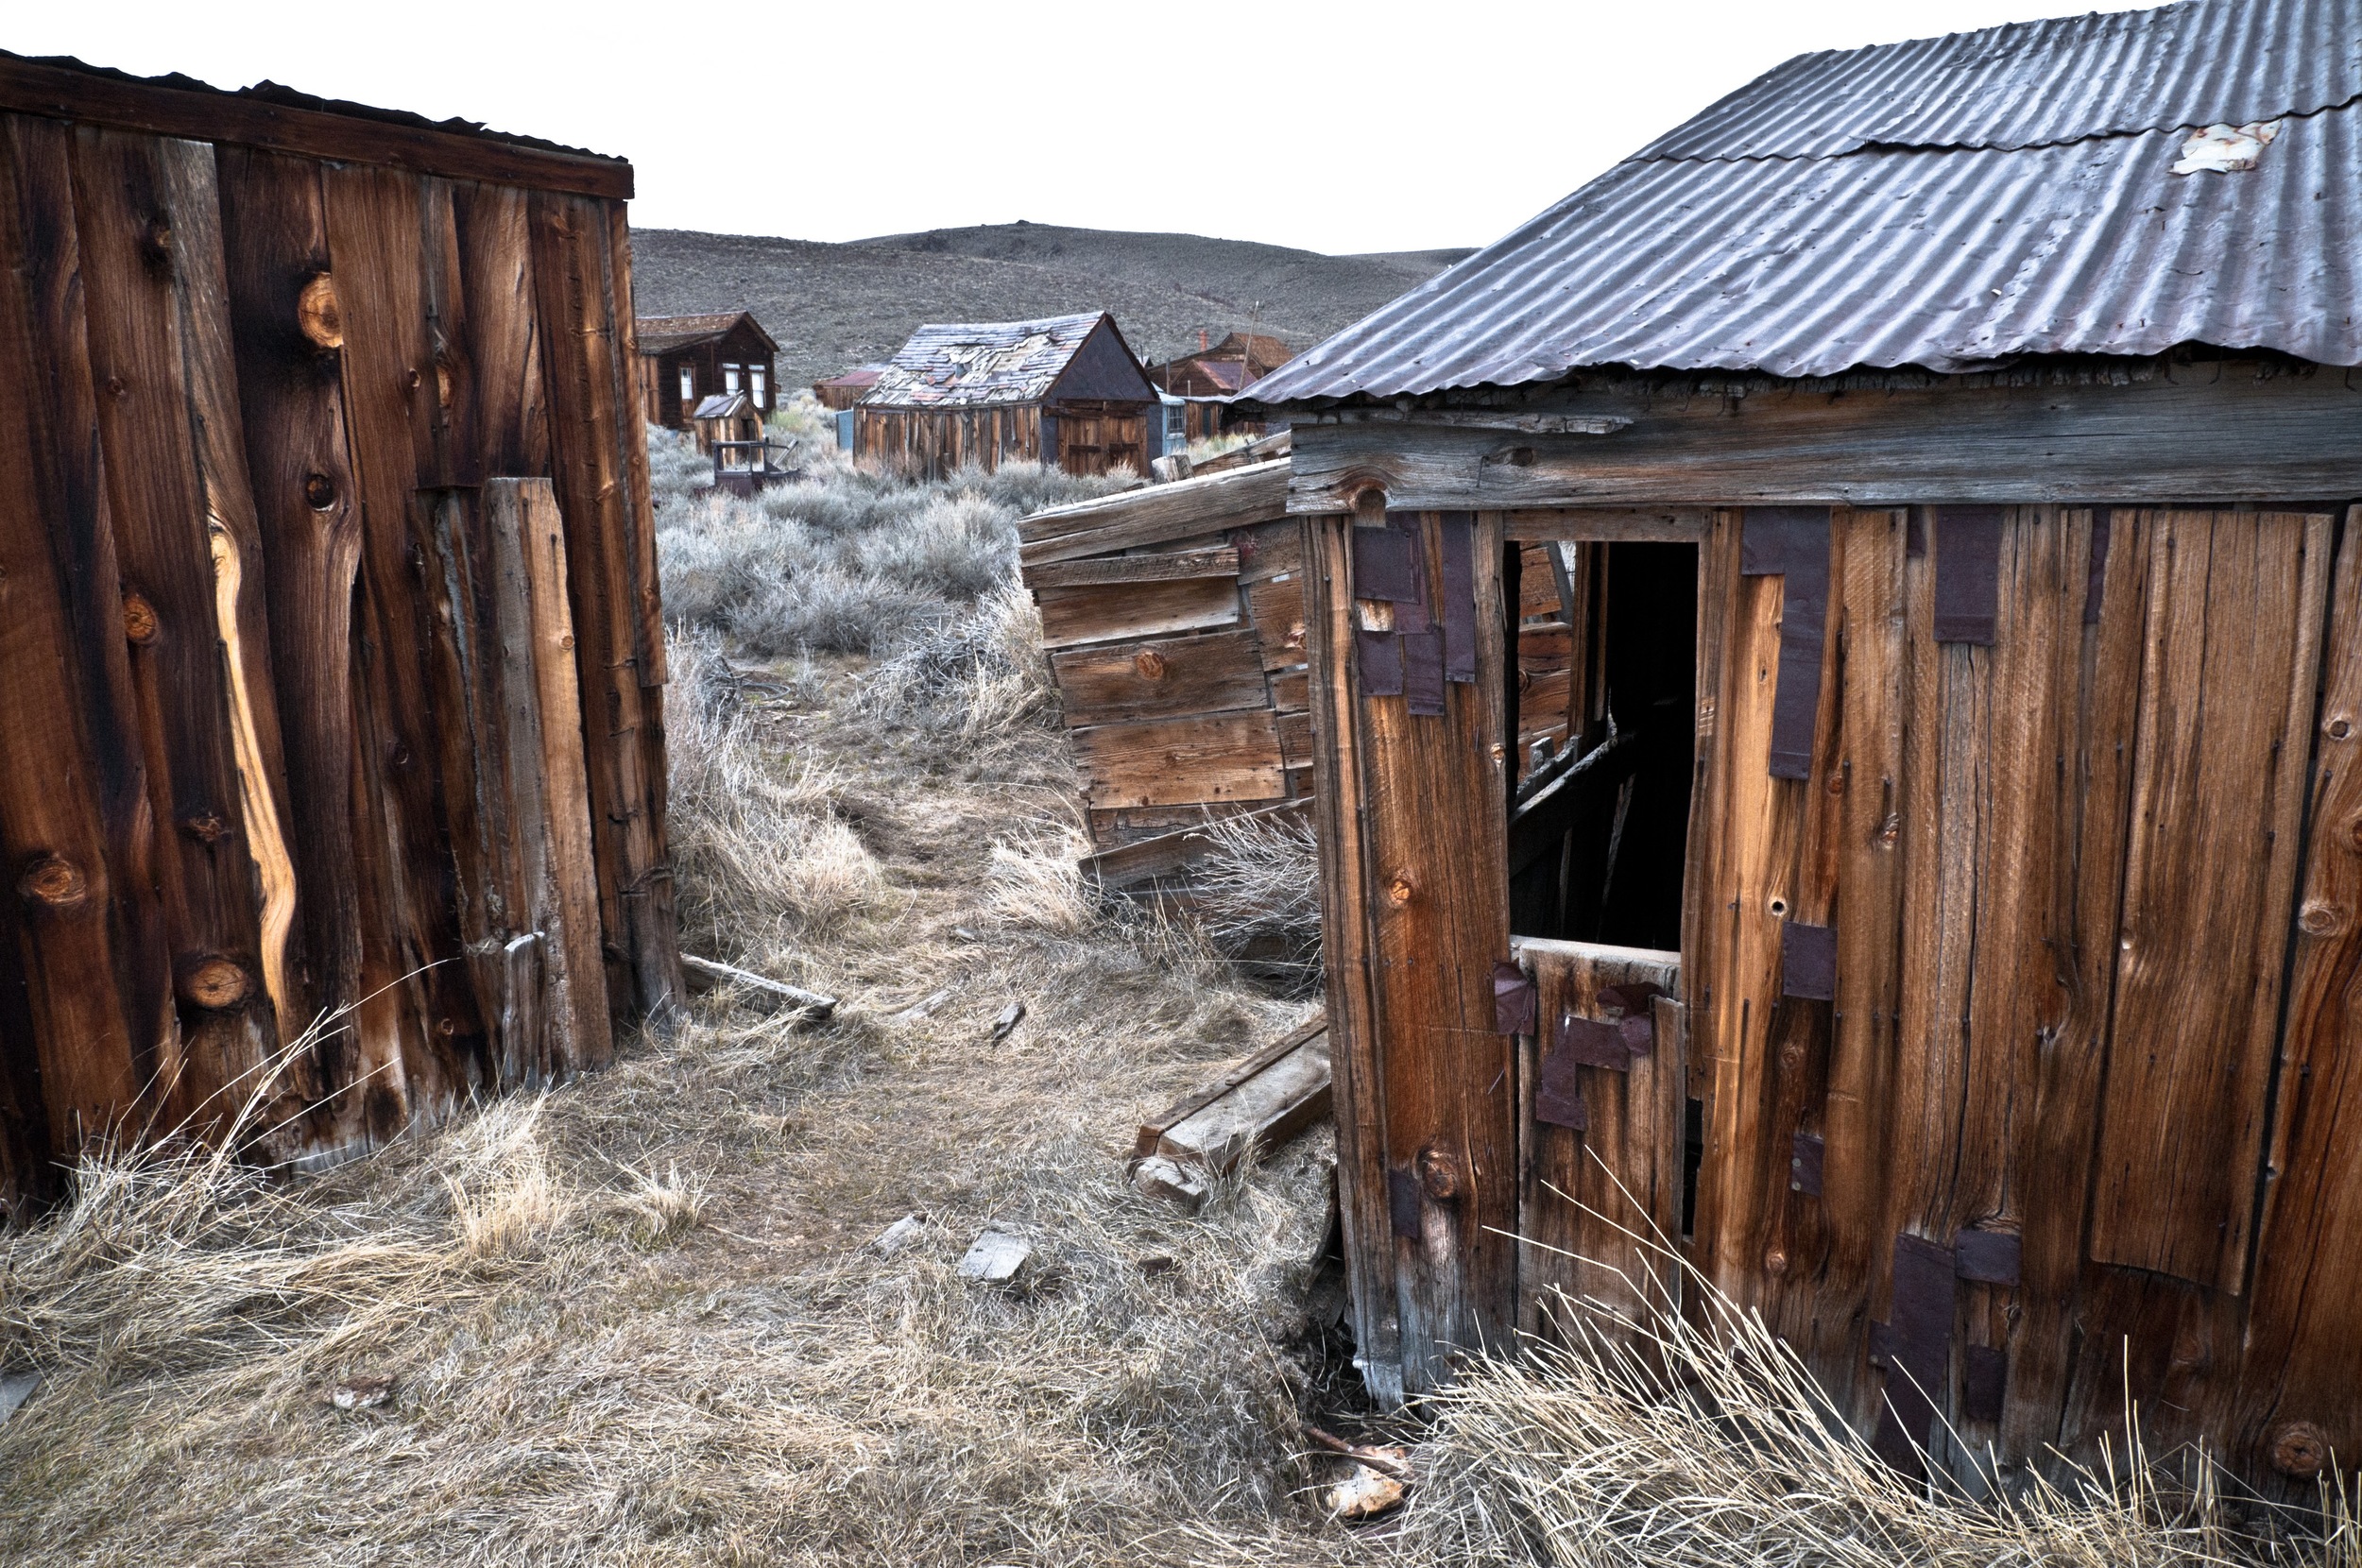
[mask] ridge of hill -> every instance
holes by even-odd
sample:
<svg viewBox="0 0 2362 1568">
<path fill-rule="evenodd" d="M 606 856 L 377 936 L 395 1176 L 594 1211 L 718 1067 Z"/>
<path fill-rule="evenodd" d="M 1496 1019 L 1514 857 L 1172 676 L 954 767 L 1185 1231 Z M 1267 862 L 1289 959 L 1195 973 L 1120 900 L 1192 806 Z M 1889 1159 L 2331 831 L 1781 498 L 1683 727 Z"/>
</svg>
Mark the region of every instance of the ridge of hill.
<svg viewBox="0 0 2362 1568">
<path fill-rule="evenodd" d="M 1106 308 L 1144 362 L 1160 361 L 1250 326 L 1301 349 L 1348 325 L 1471 252 L 1465 249 L 1335 256 L 1275 246 L 1190 235 L 1102 230 L 1019 222 L 830 243 L 670 230 L 634 230 L 632 243 L 636 308 L 644 315 L 748 309 L 781 344 L 777 369 L 783 387 L 800 386 L 857 364 L 888 358 L 922 322 L 1017 319 Z"/>
</svg>

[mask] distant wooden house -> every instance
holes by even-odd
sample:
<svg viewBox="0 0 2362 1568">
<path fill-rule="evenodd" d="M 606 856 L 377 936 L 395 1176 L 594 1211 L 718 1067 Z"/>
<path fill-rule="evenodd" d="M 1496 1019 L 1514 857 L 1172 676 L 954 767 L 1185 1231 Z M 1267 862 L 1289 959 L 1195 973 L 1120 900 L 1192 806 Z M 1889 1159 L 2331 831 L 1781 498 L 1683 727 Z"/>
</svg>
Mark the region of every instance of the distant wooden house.
<svg viewBox="0 0 2362 1568">
<path fill-rule="evenodd" d="M 711 397 L 745 393 L 759 418 L 774 409 L 776 391 L 775 360 L 779 345 L 748 313 L 739 312 L 638 318 L 640 373 L 644 406 L 651 420 L 672 430 L 689 428 L 701 402 Z"/>
<path fill-rule="evenodd" d="M 812 389 L 814 398 L 824 408 L 840 412 L 851 409 L 873 388 L 885 366 L 881 363 L 859 366 L 813 383 Z"/>
<path fill-rule="evenodd" d="M 1281 341 L 1268 335 L 1234 332 L 1210 348 L 1149 367 L 1149 377 L 1161 392 L 1183 399 L 1187 411 L 1187 438 L 1192 442 L 1229 433 L 1262 435 L 1268 426 L 1259 413 L 1251 416 L 1234 409 L 1225 401 L 1292 358 L 1294 353 Z"/>
<path fill-rule="evenodd" d="M 855 408 L 854 454 L 857 465 L 938 477 L 968 465 L 989 470 L 1009 460 L 1039 460 L 1077 474 L 1095 474 L 1124 467 L 1144 472 L 1150 456 L 1150 414 L 1159 406 L 1156 392 L 1109 315 L 1103 312 L 1023 322 L 921 326 Z"/>
</svg>

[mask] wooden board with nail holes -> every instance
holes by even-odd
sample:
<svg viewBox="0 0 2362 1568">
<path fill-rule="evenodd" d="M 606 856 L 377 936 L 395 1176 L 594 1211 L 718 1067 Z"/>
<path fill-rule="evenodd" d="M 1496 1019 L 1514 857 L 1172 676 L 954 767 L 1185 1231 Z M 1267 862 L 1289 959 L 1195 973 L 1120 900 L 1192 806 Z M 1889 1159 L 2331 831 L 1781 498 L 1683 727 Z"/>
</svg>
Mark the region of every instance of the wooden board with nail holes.
<svg viewBox="0 0 2362 1568">
<path fill-rule="evenodd" d="M 1206 635 L 1105 644 L 1059 652 L 1051 660 L 1067 725 L 1075 728 L 1126 721 L 1268 707 L 1269 695 L 1253 630 L 1241 630 Z"/>
<path fill-rule="evenodd" d="M 1235 578 L 1190 578 L 1134 584 L 1040 588 L 1036 595 L 1043 628 L 1042 646 L 1048 649 L 1172 634 L 1236 624 L 1241 617 Z"/>
<path fill-rule="evenodd" d="M 1094 726 L 1070 732 L 1086 778 L 1086 797 L 1093 810 L 1284 799 L 1287 793 L 1274 714 L 1258 710 Z"/>
</svg>

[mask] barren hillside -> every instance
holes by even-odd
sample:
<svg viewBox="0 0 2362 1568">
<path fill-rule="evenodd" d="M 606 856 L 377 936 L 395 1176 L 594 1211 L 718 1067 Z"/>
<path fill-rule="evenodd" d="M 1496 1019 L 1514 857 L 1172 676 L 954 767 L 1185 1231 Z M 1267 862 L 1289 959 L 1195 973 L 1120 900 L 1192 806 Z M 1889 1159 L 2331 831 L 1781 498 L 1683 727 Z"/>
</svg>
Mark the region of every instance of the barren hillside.
<svg viewBox="0 0 2362 1568">
<path fill-rule="evenodd" d="M 655 229 L 633 234 L 635 291 L 642 315 L 749 308 L 781 343 L 780 382 L 794 387 L 857 363 L 887 357 L 922 321 L 1019 318 L 1103 307 L 1112 310 L 1133 349 L 1152 362 L 1251 324 L 1301 349 L 1349 324 L 1468 253 L 1459 250 L 1340 256 L 1191 235 L 1115 232 L 1021 223 L 881 237 L 844 245 Z"/>
</svg>

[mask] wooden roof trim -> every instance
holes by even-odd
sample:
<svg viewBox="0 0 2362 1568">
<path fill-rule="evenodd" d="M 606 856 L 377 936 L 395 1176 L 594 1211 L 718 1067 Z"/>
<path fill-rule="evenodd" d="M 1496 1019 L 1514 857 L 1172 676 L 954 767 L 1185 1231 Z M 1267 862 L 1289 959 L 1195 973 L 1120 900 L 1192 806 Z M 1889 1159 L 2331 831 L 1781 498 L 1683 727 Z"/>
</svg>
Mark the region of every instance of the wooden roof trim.
<svg viewBox="0 0 2362 1568">
<path fill-rule="evenodd" d="M 231 93 L 163 85 L 0 55 L 0 110 L 194 140 L 247 145 L 300 157 L 398 167 L 423 174 L 611 199 L 629 199 L 635 188 L 632 165 L 625 160 L 532 147 L 490 134 L 470 134 L 280 104 Z"/>
</svg>

